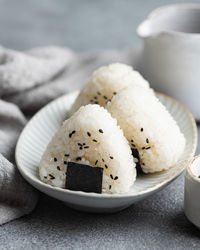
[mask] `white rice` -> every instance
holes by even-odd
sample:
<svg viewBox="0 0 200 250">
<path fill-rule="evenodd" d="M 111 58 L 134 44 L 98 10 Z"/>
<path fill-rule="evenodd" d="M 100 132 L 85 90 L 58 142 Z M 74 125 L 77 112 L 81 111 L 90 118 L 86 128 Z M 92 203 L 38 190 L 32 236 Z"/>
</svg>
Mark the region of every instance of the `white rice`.
<svg viewBox="0 0 200 250">
<path fill-rule="evenodd" d="M 102 183 L 103 192 L 112 193 L 121 193 L 128 192 L 136 177 L 136 172 L 135 165 L 128 142 L 124 136 L 122 130 L 117 125 L 117 121 L 111 117 L 111 115 L 103 108 L 98 105 L 86 105 L 88 106 L 81 107 L 74 115 L 64 122 L 62 126 L 54 136 L 48 146 L 41 160 L 39 168 L 39 173 L 41 180 L 51 185 L 63 188 L 65 187 L 66 171 L 67 165 L 63 163 L 66 161 L 70 161 L 102 167 L 104 169 L 103 174 L 103 185 Z M 78 143 L 85 144 L 81 151 Z M 69 136 L 73 131 L 77 131 L 69 137 Z M 103 133 L 99 132 L 99 128 L 103 131 Z M 77 157 L 81 157 L 81 160 L 77 160 Z M 98 159 L 98 164 L 94 164 Z M 60 170 L 56 169 L 58 165 Z M 55 179 L 51 179 L 53 175 Z M 116 177 L 116 181 L 112 179 Z"/>
<path fill-rule="evenodd" d="M 130 144 L 131 148 L 136 148 L 139 152 L 141 167 L 145 173 L 152 173 L 168 169 L 174 165 L 179 159 L 184 150 L 185 144 L 185 139 L 174 119 L 158 99 L 155 95 L 150 94 L 147 89 L 137 86 L 133 86 L 125 89 L 118 93 L 106 107 L 113 117 L 117 119 L 118 124 L 121 128 Z"/>
<path fill-rule="evenodd" d="M 130 85 L 138 85 L 149 89 L 149 83 L 141 76 L 139 72 L 133 70 L 132 67 L 127 65 L 118 63 L 114 63 L 107 66 L 101 67 L 95 71 L 89 79 L 77 98 L 71 109 L 70 114 L 72 114 L 76 111 L 82 106 L 86 105 L 90 103 L 98 104 L 103 107 L 105 107 L 107 103 L 111 100 L 114 95 L 124 88 Z"/>
</svg>

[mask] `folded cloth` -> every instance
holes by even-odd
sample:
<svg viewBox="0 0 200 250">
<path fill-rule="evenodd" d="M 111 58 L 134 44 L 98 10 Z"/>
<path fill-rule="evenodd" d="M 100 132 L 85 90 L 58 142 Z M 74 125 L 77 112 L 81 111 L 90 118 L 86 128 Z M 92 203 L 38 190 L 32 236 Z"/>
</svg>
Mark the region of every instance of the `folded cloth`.
<svg viewBox="0 0 200 250">
<path fill-rule="evenodd" d="M 14 162 L 14 150 L 16 142 L 20 132 L 26 123 L 26 119 L 22 113 L 16 105 L 0 100 L 0 224 L 2 224 L 28 213 L 34 208 L 37 202 L 38 196 L 35 190 L 23 180 L 17 169 L 11 162 L 15 163 Z"/>
<path fill-rule="evenodd" d="M 59 96 L 76 89 L 80 88 L 84 83 L 93 70 L 102 65 L 114 62 L 122 62 L 130 64 L 135 61 L 132 51 L 127 50 L 119 52 L 115 51 L 101 51 L 92 53 L 76 54 L 67 48 L 49 47 L 33 49 L 23 53 L 0 47 L 0 225 L 26 214 L 33 210 L 37 203 L 38 197 L 37 191 L 30 186 L 21 176 L 17 170 L 14 157 L 14 153 L 16 142 L 21 131 L 26 124 L 26 120 L 45 104 Z"/>
</svg>

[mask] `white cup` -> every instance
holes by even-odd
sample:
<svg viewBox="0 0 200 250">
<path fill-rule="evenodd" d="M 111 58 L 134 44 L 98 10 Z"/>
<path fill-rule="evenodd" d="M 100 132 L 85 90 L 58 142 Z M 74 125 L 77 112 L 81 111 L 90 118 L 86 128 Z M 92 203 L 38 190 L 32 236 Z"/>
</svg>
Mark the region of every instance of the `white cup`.
<svg viewBox="0 0 200 250">
<path fill-rule="evenodd" d="M 185 190 L 184 205 L 184 209 L 186 217 L 196 226 L 200 229 L 200 155 L 197 155 L 188 166 L 186 169 L 185 176 Z"/>
</svg>

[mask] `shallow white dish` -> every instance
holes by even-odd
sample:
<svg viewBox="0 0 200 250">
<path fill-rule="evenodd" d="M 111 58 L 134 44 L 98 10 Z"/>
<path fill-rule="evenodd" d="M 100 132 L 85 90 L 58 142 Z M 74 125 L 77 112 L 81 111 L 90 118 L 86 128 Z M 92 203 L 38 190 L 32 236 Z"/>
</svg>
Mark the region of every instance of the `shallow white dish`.
<svg viewBox="0 0 200 250">
<path fill-rule="evenodd" d="M 136 181 L 129 193 L 123 194 L 105 194 L 87 193 L 79 191 L 74 191 L 53 187 L 40 181 L 38 174 L 38 166 L 42 155 L 48 143 L 54 134 L 61 125 L 63 121 L 67 116 L 67 113 L 76 97 L 78 93 L 78 91 L 66 95 L 57 99 L 46 106 L 42 109 L 31 119 L 22 132 L 16 147 L 16 162 L 19 170 L 25 179 L 36 188 L 46 194 L 64 202 L 69 206 L 76 209 L 89 212 L 115 212 L 123 209 L 129 206 L 135 202 L 144 198 L 154 193 L 164 187 L 177 177 L 180 175 L 194 155 L 197 143 L 197 130 L 195 121 L 189 111 L 181 104 L 172 98 L 161 94 L 157 94 L 162 103 L 166 106 L 179 125 L 186 138 L 186 148 L 180 161 L 174 166 L 170 170 L 155 174 L 142 175 L 138 176 Z"/>
</svg>

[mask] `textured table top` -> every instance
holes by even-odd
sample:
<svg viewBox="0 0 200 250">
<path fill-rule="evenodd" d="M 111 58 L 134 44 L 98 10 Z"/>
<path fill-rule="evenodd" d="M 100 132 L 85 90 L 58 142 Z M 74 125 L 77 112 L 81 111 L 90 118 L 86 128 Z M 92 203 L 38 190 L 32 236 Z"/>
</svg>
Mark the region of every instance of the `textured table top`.
<svg viewBox="0 0 200 250">
<path fill-rule="evenodd" d="M 199 249 L 200 239 L 200 233 L 186 218 L 183 211 L 184 179 L 183 175 L 163 190 L 119 213 L 108 215 L 89 214 L 78 212 L 68 208 L 58 201 L 41 194 L 41 198 L 35 210 L 31 214 L 0 227 L 0 249 Z M 42 0 L 0 0 L 0 32 L 1 44 L 7 47 L 21 50 L 36 46 L 49 45 L 55 45 L 68 46 L 77 51 L 114 48 L 121 49 L 127 47 L 136 47 L 140 45 L 140 41 L 135 32 L 137 26 L 151 10 L 158 6 L 172 3 L 166 0 L 150 0 L 146 1 L 134 0 L 97 1 L 83 0 L 70 1 Z M 196 152 L 200 153 L 200 146 Z"/>
</svg>

